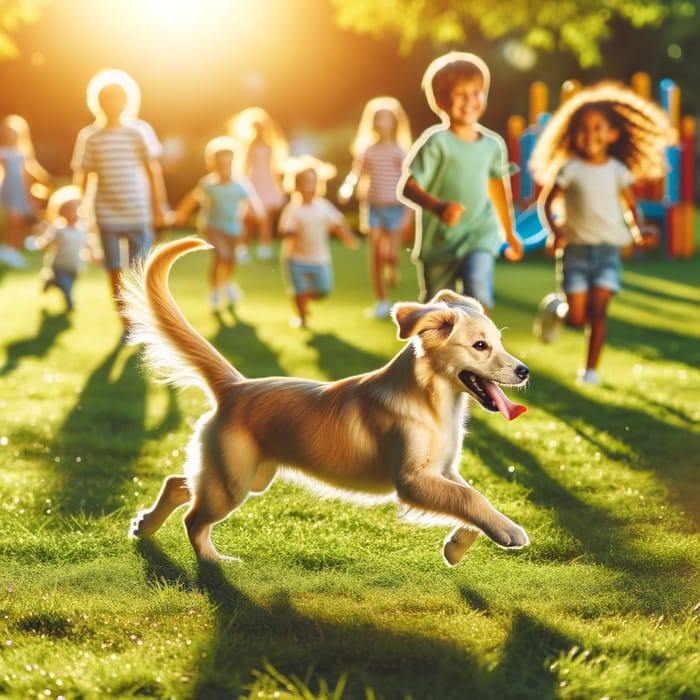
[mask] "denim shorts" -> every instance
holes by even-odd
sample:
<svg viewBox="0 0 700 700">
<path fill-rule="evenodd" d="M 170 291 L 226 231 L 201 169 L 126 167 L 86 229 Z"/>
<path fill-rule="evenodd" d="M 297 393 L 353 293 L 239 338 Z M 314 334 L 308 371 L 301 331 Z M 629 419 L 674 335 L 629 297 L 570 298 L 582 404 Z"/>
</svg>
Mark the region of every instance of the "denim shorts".
<svg viewBox="0 0 700 700">
<path fill-rule="evenodd" d="M 380 229 L 387 232 L 393 232 L 398 231 L 403 220 L 406 211 L 405 207 L 401 204 L 385 206 L 377 206 L 369 204 L 369 224 L 372 229 Z"/>
<path fill-rule="evenodd" d="M 153 233 L 150 225 L 131 225 L 123 227 L 100 227 L 99 232 L 104 258 L 104 264 L 107 270 L 111 271 L 120 270 L 123 266 L 120 249 L 120 240 L 125 239 L 128 243 L 128 264 L 131 265 L 137 257 L 143 257 L 151 247 L 153 239 Z"/>
<path fill-rule="evenodd" d="M 297 262 L 293 260 L 288 260 L 288 270 L 291 284 L 296 295 L 308 293 L 312 293 L 320 297 L 328 295 L 332 289 L 333 281 L 332 269 L 330 265 L 322 264 L 312 264 Z"/>
<path fill-rule="evenodd" d="M 595 287 L 608 290 L 614 293 L 619 292 L 621 285 L 622 264 L 620 247 L 605 245 L 590 245 L 568 244 L 564 250 L 563 263 L 563 270 L 564 290 L 566 294 L 585 293 Z"/>
<path fill-rule="evenodd" d="M 491 252 L 480 250 L 474 250 L 464 258 L 447 263 L 435 264 L 419 264 L 419 283 L 421 287 L 421 300 L 427 302 L 438 292 L 443 289 L 456 289 L 456 282 L 460 280 L 463 294 L 475 298 L 490 310 L 494 305 L 493 279 L 494 275 L 494 257 Z"/>
</svg>

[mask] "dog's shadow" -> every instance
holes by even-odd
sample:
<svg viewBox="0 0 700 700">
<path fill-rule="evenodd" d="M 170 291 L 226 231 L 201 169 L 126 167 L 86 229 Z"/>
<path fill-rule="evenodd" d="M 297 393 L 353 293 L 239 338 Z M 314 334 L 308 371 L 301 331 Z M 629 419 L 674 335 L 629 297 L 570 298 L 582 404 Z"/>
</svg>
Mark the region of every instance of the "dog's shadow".
<svg viewBox="0 0 700 700">
<path fill-rule="evenodd" d="M 135 546 L 143 560 L 145 576 L 155 586 L 169 585 L 206 595 L 216 613 L 215 630 L 210 649 L 199 663 L 191 698 L 235 698 L 248 689 L 253 680 L 253 671 L 261 670 L 266 659 L 283 676 L 305 678 L 311 673 L 309 688 L 313 690 L 315 677 L 323 679 L 332 690 L 347 673 L 346 697 L 366 698 L 366 688 L 372 688 L 378 697 L 413 697 L 461 700 L 466 697 L 495 698 L 508 697 L 508 679 L 530 677 L 537 682 L 538 698 L 556 697 L 556 675 L 541 673 L 542 665 L 559 651 L 570 649 L 576 642 L 550 629 L 543 637 L 543 625 L 517 616 L 497 670 L 487 668 L 477 660 L 477 653 L 453 643 L 417 632 L 396 632 L 369 622 L 334 622 L 300 612 L 281 584 L 277 596 L 270 602 L 257 602 L 232 581 L 245 575 L 245 564 L 198 564 L 194 575 L 170 559 L 152 540 L 139 540 Z M 462 599 L 471 605 L 468 592 L 461 591 Z M 530 649 L 526 657 L 521 654 L 524 648 Z"/>
</svg>

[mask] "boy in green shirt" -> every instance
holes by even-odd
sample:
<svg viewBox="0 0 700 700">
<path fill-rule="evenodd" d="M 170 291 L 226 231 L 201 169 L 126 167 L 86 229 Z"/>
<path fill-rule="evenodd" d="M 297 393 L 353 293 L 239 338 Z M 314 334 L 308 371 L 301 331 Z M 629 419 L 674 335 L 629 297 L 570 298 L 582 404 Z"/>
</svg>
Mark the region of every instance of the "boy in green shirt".
<svg viewBox="0 0 700 700">
<path fill-rule="evenodd" d="M 443 121 L 422 134 L 406 159 L 404 177 L 398 188 L 403 196 L 416 211 L 416 242 L 412 257 L 417 265 L 421 299 L 427 301 L 443 288 L 455 288 L 458 279 L 462 281 L 463 293 L 479 300 L 488 312 L 493 306 L 493 280 L 494 260 L 505 238 L 504 256 L 511 261 L 521 260 L 523 253 L 522 243 L 515 231 L 507 152 L 503 138 L 478 123 L 485 109 L 490 77 L 487 65 L 473 53 L 453 52 L 432 61 L 423 78 L 422 86 L 430 106 Z"/>
</svg>

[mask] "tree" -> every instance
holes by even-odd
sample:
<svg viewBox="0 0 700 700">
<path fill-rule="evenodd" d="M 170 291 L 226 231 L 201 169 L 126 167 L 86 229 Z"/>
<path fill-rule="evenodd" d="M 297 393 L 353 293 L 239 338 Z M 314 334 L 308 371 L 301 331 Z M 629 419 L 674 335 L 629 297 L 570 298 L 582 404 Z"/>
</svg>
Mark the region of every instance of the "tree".
<svg viewBox="0 0 700 700">
<path fill-rule="evenodd" d="M 619 18 L 635 28 L 659 27 L 671 17 L 694 17 L 696 0 L 496 0 L 363 0 L 332 0 L 338 24 L 343 28 L 378 36 L 389 32 L 399 36 L 401 52 L 407 53 L 421 39 L 439 45 L 464 45 L 475 36 L 490 40 L 508 37 L 519 39 L 524 46 L 537 51 L 563 51 L 573 53 L 582 69 L 602 64 L 601 44 L 610 37 L 612 21 Z"/>
<path fill-rule="evenodd" d="M 16 33 L 23 24 L 34 23 L 40 16 L 42 10 L 51 0 L 0 0 L 0 60 L 18 57 L 19 51 L 12 35 Z"/>
</svg>

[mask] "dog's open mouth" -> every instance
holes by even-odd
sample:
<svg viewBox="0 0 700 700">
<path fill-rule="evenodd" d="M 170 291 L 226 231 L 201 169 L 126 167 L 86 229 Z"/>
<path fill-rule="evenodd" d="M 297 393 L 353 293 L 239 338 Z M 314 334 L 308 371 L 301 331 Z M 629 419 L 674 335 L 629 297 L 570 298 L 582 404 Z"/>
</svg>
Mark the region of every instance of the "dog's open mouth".
<svg viewBox="0 0 700 700">
<path fill-rule="evenodd" d="M 467 370 L 463 370 L 458 376 L 469 392 L 485 410 L 492 412 L 500 412 L 508 420 L 512 420 L 516 418 L 527 410 L 526 406 L 514 402 L 509 399 L 495 382 L 484 379 Z"/>
</svg>

